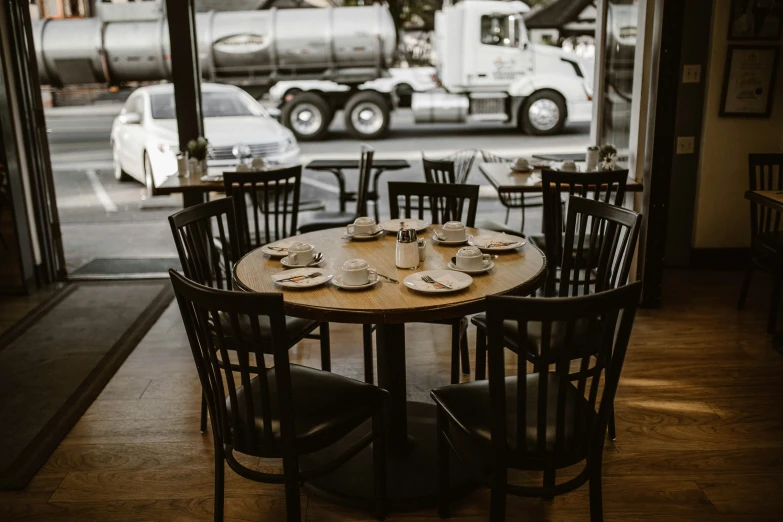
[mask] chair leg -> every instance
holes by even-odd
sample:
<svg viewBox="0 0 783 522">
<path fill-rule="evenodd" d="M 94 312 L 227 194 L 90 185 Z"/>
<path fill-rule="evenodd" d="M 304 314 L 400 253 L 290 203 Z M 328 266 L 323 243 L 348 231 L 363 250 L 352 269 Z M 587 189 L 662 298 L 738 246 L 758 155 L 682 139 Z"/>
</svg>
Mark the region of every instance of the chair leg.
<svg viewBox="0 0 783 522">
<path fill-rule="evenodd" d="M 384 418 L 385 415 L 384 408 L 380 407 L 375 413 L 372 420 L 373 440 L 373 460 L 374 488 L 376 516 L 379 520 L 384 520 L 388 514 L 387 505 L 387 493 L 386 448 Z"/>
<path fill-rule="evenodd" d="M 510 217 L 510 207 L 507 207 L 506 212 L 504 224 L 507 225 Z"/>
<path fill-rule="evenodd" d="M 556 476 L 556 471 L 553 465 L 549 467 L 545 468 L 543 476 L 543 496 L 544 500 L 554 500 L 554 491 Z"/>
<path fill-rule="evenodd" d="M 463 317 L 460 321 L 460 350 L 462 374 L 469 376 L 470 374 L 470 364 L 469 349 L 467 333 L 468 327 L 469 325 L 467 317 Z"/>
<path fill-rule="evenodd" d="M 373 352 L 372 329 L 372 325 L 368 324 L 363 324 L 363 340 L 364 364 L 365 382 L 369 384 L 374 384 L 373 363 Z"/>
<path fill-rule="evenodd" d="M 451 361 L 451 384 L 456 384 L 460 382 L 459 377 L 460 353 L 460 331 L 461 327 L 459 323 L 452 323 L 452 329 L 451 342 L 452 346 Z"/>
<path fill-rule="evenodd" d="M 437 410 L 437 455 L 438 477 L 437 499 L 438 513 L 441 518 L 450 518 L 450 497 L 449 464 L 450 456 L 449 447 L 446 439 L 448 431 L 448 420 L 442 408 L 438 405 Z"/>
<path fill-rule="evenodd" d="M 770 300 L 767 330 L 768 334 L 774 334 L 776 331 L 777 318 L 781 294 L 781 285 L 783 282 L 783 271 L 779 271 L 775 273 L 773 282 Z"/>
<path fill-rule="evenodd" d="M 483 380 L 486 378 L 487 344 L 486 331 L 482 328 L 477 326 L 476 349 L 476 371 L 475 380 Z"/>
<path fill-rule="evenodd" d="M 525 210 L 526 210 L 524 203 L 524 199 L 523 198 L 523 203 L 521 207 L 521 218 L 520 231 L 524 236 L 524 231 L 526 218 L 526 214 Z"/>
<path fill-rule="evenodd" d="M 750 264 L 745 274 L 742 285 L 738 301 L 737 307 L 740 311 L 744 308 L 746 301 L 754 269 L 753 264 Z"/>
<path fill-rule="evenodd" d="M 322 322 L 319 327 L 320 346 L 321 354 L 321 364 L 322 370 L 331 372 L 330 340 L 329 322 Z"/>
<path fill-rule="evenodd" d="M 616 439 L 615 412 L 613 406 L 609 414 L 608 427 L 608 435 L 611 441 L 615 441 Z"/>
<path fill-rule="evenodd" d="M 284 486 L 285 488 L 286 514 L 286 518 L 287 522 L 301 522 L 301 513 L 298 458 L 295 455 L 283 458 Z"/>
<path fill-rule="evenodd" d="M 201 409 L 200 426 L 200 433 L 205 434 L 207 430 L 207 402 L 205 396 L 202 391 Z"/>
<path fill-rule="evenodd" d="M 215 481 L 214 504 L 214 522 L 222 522 L 224 518 L 224 469 L 225 459 L 221 442 L 216 440 L 215 445 Z"/>
<path fill-rule="evenodd" d="M 602 496 L 601 473 L 601 462 L 599 461 L 590 475 L 589 484 L 590 518 L 591 522 L 603 522 Z M 592 462 L 588 464 L 592 466 Z"/>
<path fill-rule="evenodd" d="M 491 478 L 490 517 L 490 522 L 504 522 L 506 513 L 506 499 L 507 487 L 506 466 L 505 462 L 499 462 L 496 458 L 494 465 Z"/>
</svg>

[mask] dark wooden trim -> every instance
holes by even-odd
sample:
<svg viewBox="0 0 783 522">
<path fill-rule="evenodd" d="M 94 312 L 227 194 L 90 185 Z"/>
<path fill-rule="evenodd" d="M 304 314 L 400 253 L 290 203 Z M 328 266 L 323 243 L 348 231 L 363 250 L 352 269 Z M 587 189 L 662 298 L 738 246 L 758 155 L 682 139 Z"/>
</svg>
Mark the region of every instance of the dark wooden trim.
<svg viewBox="0 0 783 522">
<path fill-rule="evenodd" d="M 701 269 L 746 269 L 751 261 L 751 252 L 750 248 L 695 248 L 691 250 L 689 267 Z"/>
</svg>

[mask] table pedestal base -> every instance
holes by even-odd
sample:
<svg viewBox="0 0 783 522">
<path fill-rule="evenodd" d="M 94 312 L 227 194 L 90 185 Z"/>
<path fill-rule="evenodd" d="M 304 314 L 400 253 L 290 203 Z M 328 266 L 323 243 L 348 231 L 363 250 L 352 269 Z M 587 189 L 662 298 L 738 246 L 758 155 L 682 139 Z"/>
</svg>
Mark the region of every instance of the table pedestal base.
<svg viewBox="0 0 783 522">
<path fill-rule="evenodd" d="M 773 334 L 772 341 L 773 348 L 779 353 L 783 356 L 783 331 L 779 331 Z"/>
<path fill-rule="evenodd" d="M 436 506 L 437 488 L 436 407 L 431 404 L 408 402 L 407 407 L 408 418 L 407 429 L 412 442 L 407 452 L 401 455 L 390 451 L 387 456 L 387 489 L 388 507 L 390 512 L 430 508 Z M 306 482 L 304 487 L 314 494 L 329 501 L 369 511 L 373 510 L 372 446 L 369 446 L 342 466 L 331 473 Z M 456 459 L 452 451 L 450 490 L 453 499 L 466 493 L 479 484 Z M 367 430 L 359 430 L 332 447 L 314 454 L 300 457 L 300 467 L 307 470 L 320 462 L 333 459 Z"/>
</svg>

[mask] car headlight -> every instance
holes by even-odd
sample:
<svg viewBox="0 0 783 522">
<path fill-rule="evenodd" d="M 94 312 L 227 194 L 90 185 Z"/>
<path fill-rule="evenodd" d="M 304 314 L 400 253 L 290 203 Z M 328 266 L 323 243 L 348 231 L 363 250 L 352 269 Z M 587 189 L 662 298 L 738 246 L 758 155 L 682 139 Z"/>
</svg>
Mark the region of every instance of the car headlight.
<svg viewBox="0 0 783 522">
<path fill-rule="evenodd" d="M 281 144 L 281 152 L 286 152 L 294 149 L 297 145 L 296 138 L 292 135 L 285 137 Z"/>
<path fill-rule="evenodd" d="M 156 147 L 158 151 L 164 154 L 168 153 L 174 150 L 178 146 L 167 143 L 159 143 Z"/>
</svg>

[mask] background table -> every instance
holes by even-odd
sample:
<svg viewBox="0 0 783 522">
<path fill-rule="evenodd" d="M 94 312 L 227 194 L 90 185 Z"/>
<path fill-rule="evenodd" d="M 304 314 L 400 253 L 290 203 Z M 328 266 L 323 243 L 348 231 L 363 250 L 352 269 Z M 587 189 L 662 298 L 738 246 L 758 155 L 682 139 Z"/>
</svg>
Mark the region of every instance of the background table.
<svg viewBox="0 0 783 522">
<path fill-rule="evenodd" d="M 535 173 L 540 174 L 541 169 L 535 169 L 530 173 L 517 173 L 512 171 L 510 167 L 511 163 L 480 163 L 479 169 L 492 186 L 499 192 L 536 193 L 542 192 L 540 180 L 536 179 L 531 180 L 531 175 Z M 643 184 L 629 177 L 626 187 L 626 192 L 641 192 L 643 189 Z"/>
<path fill-rule="evenodd" d="M 533 154 L 532 157 L 538 159 L 549 161 L 559 162 L 572 161 L 579 161 L 583 162 L 586 161 L 586 155 L 585 151 L 580 153 L 562 153 L 540 154 Z"/>
<path fill-rule="evenodd" d="M 783 212 L 783 191 L 752 191 L 748 190 L 745 194 L 746 199 L 765 206 L 779 212 Z M 779 330 L 773 335 L 772 342 L 773 346 L 779 353 L 783 354 L 783 330 Z"/>
<path fill-rule="evenodd" d="M 347 191 L 343 170 L 359 170 L 360 160 L 313 160 L 305 166 L 306 169 L 323 172 L 329 172 L 333 174 L 337 177 L 340 194 L 340 212 L 346 212 L 346 202 L 351 201 L 356 199 L 356 192 L 351 192 Z M 373 159 L 372 166 L 374 170 L 370 184 L 370 190 L 368 196 L 368 200 L 374 201 L 374 211 L 376 222 L 380 222 L 378 204 L 378 181 L 381 174 L 386 171 L 400 170 L 410 168 L 410 164 L 406 160 L 386 159 Z"/>
<path fill-rule="evenodd" d="M 207 194 L 211 192 L 224 192 L 224 186 L 222 178 L 219 180 L 202 181 L 200 176 L 196 176 L 180 177 L 176 175 L 172 175 L 167 178 L 161 186 L 155 188 L 155 195 L 170 195 L 180 193 L 183 195 L 183 206 L 186 208 L 204 202 Z M 210 174 L 222 174 L 223 170 L 220 169 L 216 171 L 211 169 Z"/>
<path fill-rule="evenodd" d="M 348 241 L 341 238 L 345 231 L 341 228 L 301 235 L 299 239 L 309 242 L 325 255 L 324 266 L 318 270 L 337 273 L 347 259 L 363 258 L 380 273 L 399 280 L 399 285 L 383 281 L 373 288 L 360 291 L 345 291 L 328 284 L 316 288 L 283 290 L 286 313 L 292 316 L 331 322 L 376 324 L 378 380 L 380 386 L 389 391 L 387 438 L 390 450 L 388 486 L 390 506 L 393 510 L 417 509 L 434 504 L 437 484 L 436 476 L 435 405 L 407 401 L 406 390 L 405 336 L 404 323 L 409 322 L 426 322 L 459 317 L 484 311 L 485 296 L 510 293 L 525 295 L 532 293 L 544 277 L 546 262 L 540 250 L 529 244 L 520 249 L 500 255 L 491 273 L 473 276 L 474 283 L 463 291 L 446 294 L 421 294 L 402 285 L 403 279 L 416 271 L 396 269 L 395 260 L 396 239 L 393 234 L 369 241 Z M 306 484 L 316 493 L 326 498 L 366 507 L 372 498 L 371 450 L 366 449 L 337 470 Z M 235 283 L 243 289 L 261 292 L 280 292 L 281 288 L 275 285 L 270 276 L 283 270 L 279 260 L 269 258 L 258 249 L 240 259 L 235 268 Z M 428 231 L 419 235 L 428 239 L 426 259 L 418 269 L 443 269 L 459 247 L 433 245 Z M 348 438 L 332 448 L 301 459 L 303 468 L 325 461 L 352 443 Z M 461 466 L 452 467 L 452 483 L 458 488 L 471 480 Z M 468 229 L 471 234 L 480 233 L 475 229 Z M 444 374 L 444 385 L 449 377 Z"/>
</svg>

